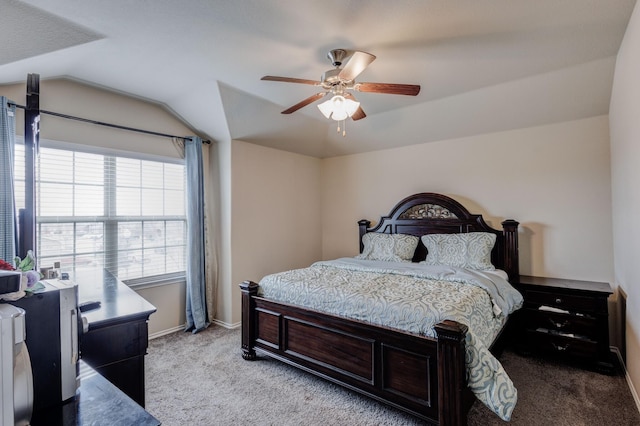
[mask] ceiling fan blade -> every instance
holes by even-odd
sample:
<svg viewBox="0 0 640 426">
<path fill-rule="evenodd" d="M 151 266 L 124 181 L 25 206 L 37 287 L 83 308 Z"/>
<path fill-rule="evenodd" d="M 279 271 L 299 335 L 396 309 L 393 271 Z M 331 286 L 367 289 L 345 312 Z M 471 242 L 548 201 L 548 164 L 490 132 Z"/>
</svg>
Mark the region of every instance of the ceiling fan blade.
<svg viewBox="0 0 640 426">
<path fill-rule="evenodd" d="M 260 79 L 262 80 L 284 82 L 304 84 L 313 85 L 320 85 L 321 83 L 320 81 L 304 79 L 292 78 L 287 77 L 271 76 L 265 76 Z"/>
<path fill-rule="evenodd" d="M 401 84 L 381 83 L 371 83 L 365 82 L 363 83 L 356 83 L 353 89 L 362 92 L 393 94 L 416 96 L 420 91 L 420 85 Z"/>
<path fill-rule="evenodd" d="M 366 115 L 364 111 L 361 106 L 359 106 L 355 113 L 351 116 L 351 119 L 355 121 L 362 119 L 366 117 Z M 350 99 L 354 101 L 358 101 L 356 99 L 351 93 L 345 92 L 344 95 L 345 98 Z"/>
<path fill-rule="evenodd" d="M 357 51 L 356 50 L 337 76 L 341 79 L 348 81 L 354 80 L 366 67 L 376 59 L 376 56 L 365 52 Z"/>
<path fill-rule="evenodd" d="M 280 113 L 284 114 L 290 114 L 305 106 L 310 104 L 324 97 L 327 93 L 325 92 L 320 92 L 307 98 L 285 110 Z"/>
<path fill-rule="evenodd" d="M 351 119 L 355 121 L 362 119 L 366 117 L 366 115 L 362 108 L 360 107 L 359 106 L 355 113 L 351 116 Z"/>
</svg>

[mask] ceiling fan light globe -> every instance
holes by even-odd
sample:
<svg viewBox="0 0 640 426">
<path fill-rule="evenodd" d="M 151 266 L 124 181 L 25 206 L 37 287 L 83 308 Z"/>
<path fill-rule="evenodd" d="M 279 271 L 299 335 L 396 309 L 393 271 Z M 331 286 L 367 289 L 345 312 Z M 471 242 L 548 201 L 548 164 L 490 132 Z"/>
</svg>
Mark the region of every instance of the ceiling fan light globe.
<svg viewBox="0 0 640 426">
<path fill-rule="evenodd" d="M 339 106 L 345 101 L 345 98 L 341 95 L 337 95 L 337 94 L 333 96 L 331 100 L 334 105 L 338 107 Z"/>
<path fill-rule="evenodd" d="M 328 100 L 318 105 L 317 105 L 319 109 L 326 118 L 331 118 L 331 114 L 333 113 L 333 107 L 332 100 Z"/>
<path fill-rule="evenodd" d="M 336 95 L 331 99 L 333 106 L 333 111 L 332 118 L 337 121 L 341 121 L 344 120 L 350 116 L 348 106 L 350 101 L 341 95 Z"/>
<path fill-rule="evenodd" d="M 348 116 L 349 117 L 350 117 L 357 111 L 360 106 L 360 102 L 352 100 L 353 99 L 346 99 L 345 102 L 345 109 Z"/>
<path fill-rule="evenodd" d="M 336 111 L 334 111 L 331 117 L 333 120 L 340 121 L 344 120 L 349 117 L 348 116 L 347 112 L 343 109 Z"/>
</svg>

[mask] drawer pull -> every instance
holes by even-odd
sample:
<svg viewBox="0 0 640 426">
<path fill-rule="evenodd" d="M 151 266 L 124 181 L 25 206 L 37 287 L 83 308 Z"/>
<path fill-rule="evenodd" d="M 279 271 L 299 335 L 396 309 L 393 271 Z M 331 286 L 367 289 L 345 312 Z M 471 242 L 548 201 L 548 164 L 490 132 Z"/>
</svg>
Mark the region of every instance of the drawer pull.
<svg viewBox="0 0 640 426">
<path fill-rule="evenodd" d="M 552 344 L 552 345 L 556 351 L 561 352 L 565 351 L 569 348 L 570 344 L 568 343 L 564 345 L 557 345 L 553 343 Z"/>
<path fill-rule="evenodd" d="M 570 321 L 566 320 L 562 322 L 557 322 L 550 318 L 549 319 L 549 320 L 553 326 L 557 329 L 561 329 L 565 327 L 565 326 L 569 324 L 569 322 Z"/>
<path fill-rule="evenodd" d="M 556 298 L 555 301 L 555 303 L 560 304 L 562 304 L 563 300 L 560 298 Z"/>
</svg>

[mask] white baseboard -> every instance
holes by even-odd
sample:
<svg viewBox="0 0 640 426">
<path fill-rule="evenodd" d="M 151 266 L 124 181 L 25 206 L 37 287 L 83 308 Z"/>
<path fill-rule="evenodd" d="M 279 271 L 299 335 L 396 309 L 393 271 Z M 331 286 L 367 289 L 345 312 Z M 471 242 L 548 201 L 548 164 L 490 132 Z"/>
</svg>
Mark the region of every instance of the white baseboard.
<svg viewBox="0 0 640 426">
<path fill-rule="evenodd" d="M 624 362 L 621 354 L 618 348 L 614 346 L 609 347 L 613 353 L 614 352 L 618 358 L 620 364 L 623 368 L 627 383 L 631 392 L 633 398 L 636 404 L 636 407 L 640 413 L 640 399 L 636 391 L 629 375 L 626 369 L 626 366 Z"/>
<path fill-rule="evenodd" d="M 149 340 L 150 340 L 161 337 L 165 335 L 184 330 L 185 325 L 183 324 L 172 328 L 153 333 L 149 335 Z"/>
<path fill-rule="evenodd" d="M 241 322 L 235 323 L 228 323 L 217 320 L 214 319 L 213 322 L 215 324 L 223 327 L 229 329 L 235 329 L 240 327 L 241 326 Z"/>
<path fill-rule="evenodd" d="M 149 340 L 157 338 L 179 331 L 183 331 L 186 325 L 184 324 L 168 329 L 153 333 L 149 335 Z M 228 323 L 214 319 L 213 323 L 224 328 L 229 329 L 235 329 L 241 327 L 241 322 L 235 323 Z"/>
</svg>

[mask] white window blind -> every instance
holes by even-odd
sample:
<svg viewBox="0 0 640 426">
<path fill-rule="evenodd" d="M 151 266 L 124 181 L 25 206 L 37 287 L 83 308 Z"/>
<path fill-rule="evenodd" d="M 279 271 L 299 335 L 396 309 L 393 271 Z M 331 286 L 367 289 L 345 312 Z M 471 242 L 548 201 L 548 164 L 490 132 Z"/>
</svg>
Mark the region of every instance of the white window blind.
<svg viewBox="0 0 640 426">
<path fill-rule="evenodd" d="M 180 164 L 60 149 L 41 147 L 38 159 L 36 186 L 37 195 L 36 230 L 38 261 L 40 267 L 46 267 L 60 261 L 62 270 L 73 272 L 86 268 L 106 268 L 120 279 L 141 282 L 184 274 L 185 264 L 186 223 L 184 201 L 184 166 Z M 16 189 L 17 199 L 25 184 L 17 182 Z M 23 146 L 18 146 L 16 158 L 23 158 Z M 24 175 L 16 174 L 17 181 Z"/>
</svg>

